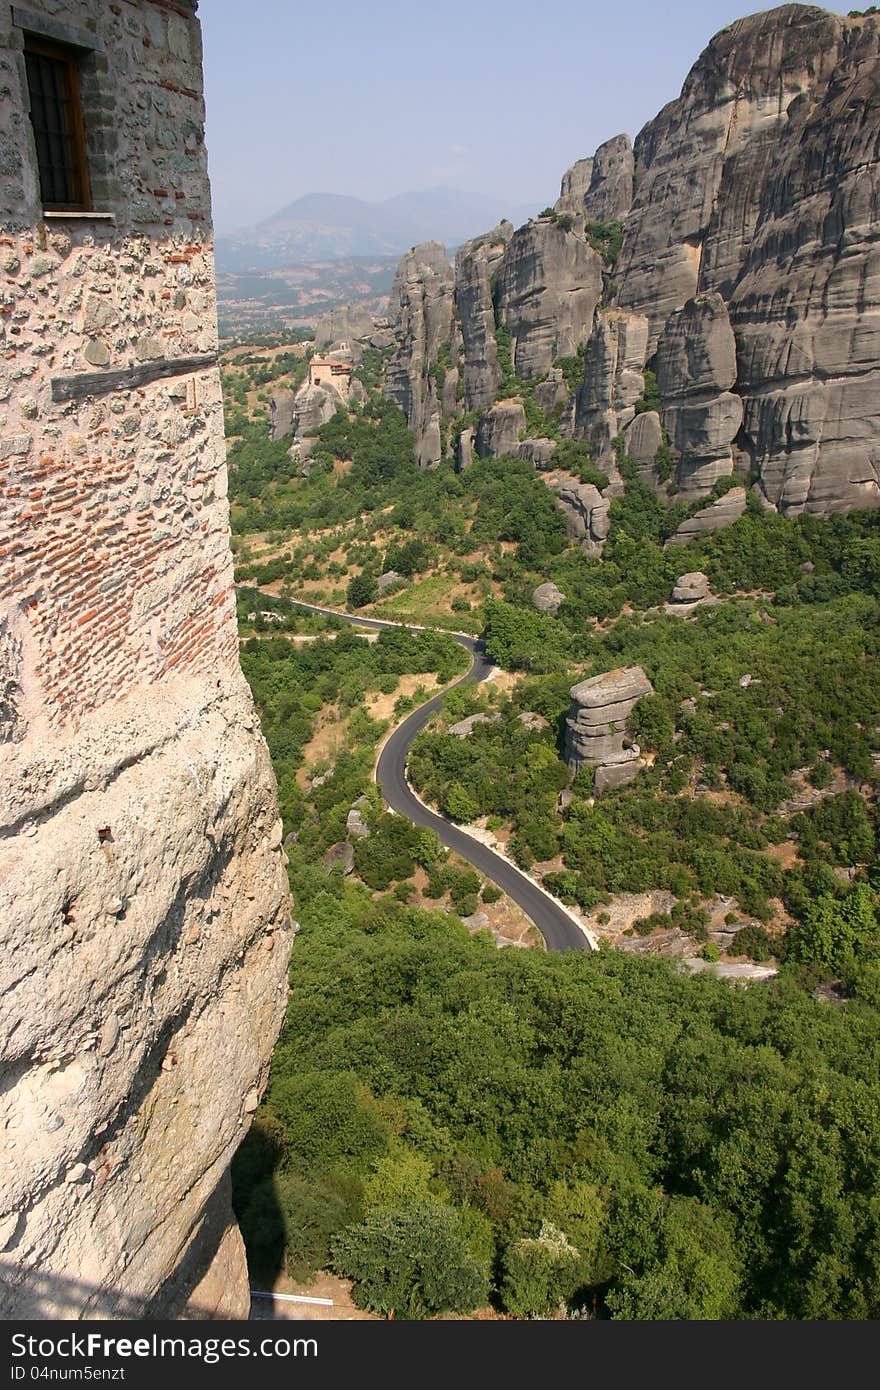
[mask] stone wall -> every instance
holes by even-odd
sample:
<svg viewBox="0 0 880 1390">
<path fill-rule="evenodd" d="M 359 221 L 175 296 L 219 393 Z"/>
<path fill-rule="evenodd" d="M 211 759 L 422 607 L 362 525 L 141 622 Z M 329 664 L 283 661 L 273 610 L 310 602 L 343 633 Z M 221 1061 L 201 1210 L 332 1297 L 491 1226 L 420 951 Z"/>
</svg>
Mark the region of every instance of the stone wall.
<svg viewBox="0 0 880 1390">
<path fill-rule="evenodd" d="M 197 1283 L 208 1288 L 216 1252 L 228 1294 L 211 1309 L 235 1315 L 246 1306 L 246 1268 L 231 1226 L 224 1176 L 255 1106 L 284 1010 L 290 919 L 273 776 L 250 696 L 238 666 L 224 455 L 199 29 L 194 4 L 157 0 L 32 0 L 23 8 L 0 0 L 0 937 L 0 1033 L 7 1084 L 0 1107 L 8 1151 L 0 1184 L 0 1315 L 174 1312 Z M 22 53 L 26 28 L 76 46 L 93 206 L 79 215 L 42 212 Z M 37 1304 L 33 1271 L 44 1280 Z"/>
</svg>

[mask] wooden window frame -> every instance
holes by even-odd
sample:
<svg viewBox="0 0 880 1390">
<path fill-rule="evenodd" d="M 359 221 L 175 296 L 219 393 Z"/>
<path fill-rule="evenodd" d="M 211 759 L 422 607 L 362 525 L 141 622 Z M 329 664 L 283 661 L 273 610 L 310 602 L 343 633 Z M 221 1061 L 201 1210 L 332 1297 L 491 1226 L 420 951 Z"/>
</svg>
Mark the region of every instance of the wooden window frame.
<svg viewBox="0 0 880 1390">
<path fill-rule="evenodd" d="M 25 53 L 63 64 L 68 88 L 70 115 L 69 146 L 72 181 L 80 198 L 67 203 L 42 201 L 42 176 L 39 164 L 39 153 L 37 161 L 43 211 L 62 212 L 92 212 L 91 194 L 79 75 L 79 62 L 82 56 L 78 49 L 27 32 L 25 36 Z M 29 116 L 31 112 L 31 96 L 28 82 Z"/>
</svg>

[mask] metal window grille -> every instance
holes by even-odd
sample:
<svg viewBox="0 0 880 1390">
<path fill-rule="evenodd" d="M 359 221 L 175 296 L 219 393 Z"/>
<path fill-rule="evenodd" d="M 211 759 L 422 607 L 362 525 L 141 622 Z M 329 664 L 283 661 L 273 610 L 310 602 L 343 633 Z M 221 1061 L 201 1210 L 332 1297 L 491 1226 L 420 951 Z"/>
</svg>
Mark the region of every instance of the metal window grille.
<svg viewBox="0 0 880 1390">
<path fill-rule="evenodd" d="M 89 187 L 76 61 L 70 49 L 29 39 L 24 50 L 30 101 L 30 114 L 36 145 L 42 200 L 45 209 L 84 210 L 89 209 Z"/>
</svg>

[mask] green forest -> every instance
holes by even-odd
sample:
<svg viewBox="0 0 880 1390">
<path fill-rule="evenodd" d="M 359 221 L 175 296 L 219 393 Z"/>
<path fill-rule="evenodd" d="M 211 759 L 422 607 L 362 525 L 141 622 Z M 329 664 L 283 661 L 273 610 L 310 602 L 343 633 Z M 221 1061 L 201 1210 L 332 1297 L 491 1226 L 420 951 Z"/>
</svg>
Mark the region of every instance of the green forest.
<svg viewBox="0 0 880 1390">
<path fill-rule="evenodd" d="M 233 1167 L 236 1206 L 254 1272 L 305 1280 L 322 1268 L 354 1281 L 354 1300 L 378 1314 L 417 1318 L 491 1307 L 501 1316 L 665 1319 L 867 1319 L 880 1315 L 880 929 L 875 786 L 880 718 L 880 513 L 785 520 L 751 501 L 739 522 L 680 546 L 664 544 L 696 504 L 654 494 L 621 455 L 626 491 L 611 504 L 611 532 L 600 561 L 569 540 L 551 492 L 529 462 L 506 458 L 419 471 L 403 415 L 376 393 L 382 361 L 368 361 L 368 401 L 322 426 L 307 478 L 266 434 L 263 417 L 233 416 L 230 483 L 244 671 L 253 688 L 278 779 L 297 922 L 288 1013 L 266 1097 Z M 384 633 L 373 644 L 336 622 L 293 611 L 284 596 L 326 577 L 353 609 L 407 616 L 418 592 L 453 592 L 447 625 L 481 634 L 491 657 L 516 679 L 508 690 L 459 686 L 413 747 L 408 771 L 417 789 L 451 819 L 509 831 L 509 853 L 566 903 L 599 914 L 621 894 L 663 890 L 675 905 L 634 923 L 630 935 L 676 927 L 718 960 L 707 930 L 710 900 L 728 897 L 738 957 L 775 964 L 773 979 L 745 985 L 685 972 L 672 960 L 611 949 L 555 957 L 540 950 L 499 950 L 490 935 L 461 925 L 496 890 L 443 853 L 434 837 L 385 812 L 369 771 L 386 723 L 370 719 L 364 698 L 414 674 L 424 683 L 394 704 L 394 720 L 466 669 L 463 650 L 442 633 Z M 634 784 L 595 800 L 589 770 L 572 777 L 562 757 L 570 687 L 586 675 L 639 663 L 655 689 L 630 715 L 630 731 L 651 759 Z M 330 705 L 347 719 L 346 744 L 318 783 L 297 776 L 317 721 Z M 708 575 L 714 600 L 685 621 L 664 607 L 678 575 L 697 569 Z M 350 878 L 323 865 L 358 797 L 371 835 L 356 842 Z M 572 475 L 603 485 L 582 444 L 558 446 Z M 555 617 L 532 607 L 533 588 L 549 578 L 566 596 Z M 449 734 L 449 725 L 475 712 L 489 716 L 465 738 Z M 393 568 L 405 588 L 379 601 L 377 577 Z M 253 539 L 274 543 L 268 560 Z"/>
</svg>

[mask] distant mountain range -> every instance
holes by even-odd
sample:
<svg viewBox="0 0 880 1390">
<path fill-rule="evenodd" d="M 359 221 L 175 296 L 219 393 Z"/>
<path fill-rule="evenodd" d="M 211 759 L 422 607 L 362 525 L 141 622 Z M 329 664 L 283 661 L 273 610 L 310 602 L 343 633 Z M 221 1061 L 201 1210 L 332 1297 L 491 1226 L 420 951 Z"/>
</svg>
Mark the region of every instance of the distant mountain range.
<svg viewBox="0 0 880 1390">
<path fill-rule="evenodd" d="M 253 227 L 216 239 L 217 269 L 232 272 L 273 269 L 312 262 L 366 256 L 398 256 L 418 242 L 437 239 L 451 248 L 491 228 L 504 216 L 517 226 L 538 212 L 537 205 L 511 205 L 501 196 L 439 188 L 398 195 L 380 202 L 370 202 L 346 195 L 315 193 L 301 197 Z"/>
</svg>

